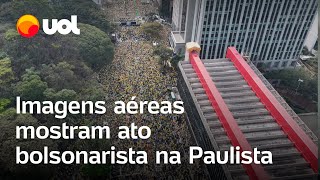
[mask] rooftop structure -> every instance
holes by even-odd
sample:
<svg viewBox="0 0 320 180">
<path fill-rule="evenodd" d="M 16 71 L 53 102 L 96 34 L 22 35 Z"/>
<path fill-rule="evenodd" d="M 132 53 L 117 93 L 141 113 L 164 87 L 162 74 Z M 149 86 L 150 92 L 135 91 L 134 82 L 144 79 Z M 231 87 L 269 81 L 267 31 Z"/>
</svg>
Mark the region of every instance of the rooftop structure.
<svg viewBox="0 0 320 180">
<path fill-rule="evenodd" d="M 227 48 L 226 58 L 200 60 L 200 45 L 187 44 L 187 49 L 188 59 L 179 63 L 180 72 L 178 82 L 178 87 L 180 95 L 185 104 L 185 108 L 187 113 L 189 126 L 196 142 L 199 146 L 206 150 L 221 151 L 226 150 L 232 146 L 240 146 L 242 150 L 247 150 L 252 151 L 255 146 L 258 150 L 271 151 L 273 154 L 273 165 L 265 165 L 254 164 L 246 165 L 207 165 L 211 179 L 286 179 L 317 179 L 318 163 L 318 157 L 317 138 L 313 133 L 283 99 L 251 62 L 247 63 L 234 47 Z"/>
</svg>

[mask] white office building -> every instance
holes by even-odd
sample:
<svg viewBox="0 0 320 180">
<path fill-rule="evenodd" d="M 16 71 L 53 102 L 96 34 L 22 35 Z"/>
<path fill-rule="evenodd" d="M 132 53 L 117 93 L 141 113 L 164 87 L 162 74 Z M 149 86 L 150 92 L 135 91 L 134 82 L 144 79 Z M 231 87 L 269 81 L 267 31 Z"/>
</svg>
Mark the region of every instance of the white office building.
<svg viewBox="0 0 320 180">
<path fill-rule="evenodd" d="M 202 49 L 201 54 L 201 59 L 209 59 L 224 58 L 228 46 L 232 46 L 236 47 L 238 51 L 250 58 L 258 67 L 264 65 L 269 68 L 276 69 L 295 67 L 300 53 L 306 41 L 307 34 L 316 18 L 317 12 L 317 0 L 174 0 L 173 6 L 174 6 L 172 22 L 173 30 L 169 38 L 171 45 L 177 53 L 184 53 L 184 47 L 186 42 L 194 41 L 199 43 Z"/>
</svg>

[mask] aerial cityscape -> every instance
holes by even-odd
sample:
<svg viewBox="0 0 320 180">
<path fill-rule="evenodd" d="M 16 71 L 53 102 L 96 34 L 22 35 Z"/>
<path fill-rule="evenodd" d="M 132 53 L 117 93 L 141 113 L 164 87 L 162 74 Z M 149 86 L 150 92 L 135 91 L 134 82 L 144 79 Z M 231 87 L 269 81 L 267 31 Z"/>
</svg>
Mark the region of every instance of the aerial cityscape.
<svg viewBox="0 0 320 180">
<path fill-rule="evenodd" d="M 261 179 L 318 179 L 318 26 L 318 0 L 312 0 L 91 0 L 0 0 L 0 179 L 182 179 L 226 179 L 230 180 Z M 59 151 L 78 151 L 126 150 L 130 148 L 146 151 L 149 164 L 58 164 L 27 164 L 22 166 L 16 162 L 16 146 L 27 152 L 43 151 L 44 147 Z M 75 126 L 105 126 L 111 129 L 111 139 L 82 139 L 78 137 L 71 139 L 18 139 L 16 132 L 19 126 L 50 127 L 65 125 Z M 235 146 L 239 147 L 238 151 L 270 151 L 273 156 L 273 164 L 208 164 L 200 158 L 189 164 L 190 147 L 199 146 L 205 151 L 224 152 Z M 133 102 L 183 102 L 184 113 L 155 113 L 117 114 L 112 111 L 119 100 L 125 103 Z M 26 103 L 22 113 L 20 107 L 22 100 L 36 102 L 81 102 L 76 107 L 88 108 L 90 113 L 83 112 L 64 114 L 59 118 L 53 113 L 36 113 L 40 106 Z M 120 126 L 132 126 L 132 122 L 138 127 L 149 127 L 152 132 L 149 139 L 120 139 L 112 132 Z M 157 164 L 156 151 L 177 151 L 181 153 L 181 164 Z M 103 113 L 96 113 L 88 107 L 95 107 L 105 101 Z M 150 110 L 142 106 L 140 112 Z M 52 105 L 56 112 L 60 107 Z"/>
</svg>

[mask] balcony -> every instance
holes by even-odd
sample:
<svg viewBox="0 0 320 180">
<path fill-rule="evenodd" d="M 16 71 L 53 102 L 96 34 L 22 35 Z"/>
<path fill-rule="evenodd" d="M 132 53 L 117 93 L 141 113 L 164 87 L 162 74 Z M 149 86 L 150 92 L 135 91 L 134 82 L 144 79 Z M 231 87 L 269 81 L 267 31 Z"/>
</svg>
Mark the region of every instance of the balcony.
<svg viewBox="0 0 320 180">
<path fill-rule="evenodd" d="M 174 50 L 175 53 L 180 54 L 184 54 L 185 49 L 185 45 L 184 36 L 185 32 L 176 31 L 172 31 L 169 38 L 170 45 Z"/>
</svg>

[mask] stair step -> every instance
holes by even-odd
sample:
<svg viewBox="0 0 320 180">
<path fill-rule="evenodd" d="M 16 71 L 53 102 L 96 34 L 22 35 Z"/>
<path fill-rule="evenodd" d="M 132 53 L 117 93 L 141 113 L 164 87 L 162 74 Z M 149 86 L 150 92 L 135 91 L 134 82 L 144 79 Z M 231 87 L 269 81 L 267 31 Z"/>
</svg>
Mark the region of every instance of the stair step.
<svg viewBox="0 0 320 180">
<path fill-rule="evenodd" d="M 228 106 L 230 110 L 230 111 L 237 110 L 246 110 L 251 109 L 262 108 L 266 107 L 261 103 L 249 103 L 251 104 L 241 105 L 230 105 Z"/>
<path fill-rule="evenodd" d="M 292 144 L 292 143 L 289 139 L 285 137 L 286 138 L 271 139 L 263 140 L 249 143 L 251 144 L 251 145 L 255 147 L 259 147 L 263 148 L 266 147 L 270 147 L 272 149 L 273 145 L 274 146 L 276 147 L 277 145 L 281 146 L 281 144 Z"/>
<path fill-rule="evenodd" d="M 247 128 L 241 128 L 243 133 L 259 132 L 263 131 L 276 130 L 281 130 L 281 127 L 277 126 L 273 127 L 263 127 Z"/>
<path fill-rule="evenodd" d="M 217 135 L 221 135 L 226 134 L 226 133 L 222 127 L 220 128 L 215 128 L 211 129 L 212 134 Z"/>
<path fill-rule="evenodd" d="M 230 144 L 230 140 L 227 135 L 222 135 L 220 136 L 216 136 L 214 137 L 217 144 L 219 145 L 226 144 Z"/>
<path fill-rule="evenodd" d="M 248 96 L 255 96 L 255 93 L 252 91 L 244 91 L 246 92 L 242 92 L 226 93 L 221 93 L 222 97 L 225 98 L 241 97 Z"/>
<path fill-rule="evenodd" d="M 229 66 L 233 66 L 234 64 L 230 61 L 223 61 L 225 62 L 221 61 L 216 61 L 212 62 L 208 63 L 210 62 L 206 63 L 204 63 L 205 67 L 218 67 Z"/>
<path fill-rule="evenodd" d="M 211 105 L 211 102 L 208 100 L 200 100 L 202 101 L 198 101 L 198 104 L 201 106 L 207 106 Z"/>
<path fill-rule="evenodd" d="M 219 88 L 219 90 L 221 93 L 226 92 L 231 92 L 235 91 L 236 92 L 240 91 L 251 90 L 251 89 L 252 88 L 247 85 L 242 85 L 244 86 L 233 87 Z"/>
<path fill-rule="evenodd" d="M 187 78 L 190 78 L 195 77 L 193 78 L 198 77 L 196 73 L 194 72 L 192 73 L 188 73 L 186 74 Z"/>
<path fill-rule="evenodd" d="M 216 63 L 227 62 L 231 62 L 230 59 L 226 58 L 222 58 L 218 59 L 205 59 L 201 61 L 205 64 L 209 64 L 214 63 L 212 64 Z"/>
<path fill-rule="evenodd" d="M 233 115 L 235 119 L 243 117 L 245 118 L 251 116 L 257 116 L 266 115 L 270 114 L 269 111 L 263 108 L 259 108 L 261 109 L 255 109 L 254 111 L 246 112 L 240 111 L 242 112 L 233 112 Z"/>
<path fill-rule="evenodd" d="M 256 147 L 260 150 L 267 150 L 277 148 L 289 147 L 293 147 L 295 145 L 291 142 L 289 142 L 287 143 L 275 144 L 262 146 Z"/>
<path fill-rule="evenodd" d="M 255 96 L 255 97 L 242 98 L 242 97 L 230 99 L 225 99 L 225 102 L 229 105 L 241 104 L 246 103 L 260 102 L 260 99 L 259 98 Z"/>
<path fill-rule="evenodd" d="M 236 70 L 235 66 L 233 65 L 228 65 L 230 66 L 226 66 L 214 67 L 206 67 L 206 70 L 209 72 L 221 72 L 231 70 Z"/>
<path fill-rule="evenodd" d="M 237 75 L 227 76 L 223 76 L 215 77 L 217 76 L 212 76 L 213 81 L 216 82 L 222 81 L 235 80 L 243 80 L 243 77 L 239 74 Z"/>
<path fill-rule="evenodd" d="M 186 74 L 190 73 L 194 73 L 195 71 L 192 67 L 190 68 L 184 68 L 184 70 Z"/>
<path fill-rule="evenodd" d="M 188 63 L 189 64 L 185 63 L 187 64 L 182 64 L 182 66 L 184 69 L 188 69 L 192 68 L 192 64 Z"/>
<path fill-rule="evenodd" d="M 288 157 L 297 156 L 301 156 L 301 153 L 299 152 L 290 152 L 278 153 L 272 152 L 273 156 L 273 158 L 279 158 Z"/>
<path fill-rule="evenodd" d="M 181 61 L 178 63 L 181 63 L 181 65 L 190 64 L 190 61 Z"/>
<path fill-rule="evenodd" d="M 256 124 L 261 123 L 274 122 L 274 119 L 270 116 L 266 116 L 265 118 L 261 117 L 252 119 L 236 119 L 236 120 L 238 124 L 239 125 L 243 125 Z"/>
<path fill-rule="evenodd" d="M 207 100 L 208 98 L 209 97 L 205 94 L 199 94 L 195 95 L 195 96 L 198 101 L 201 100 Z"/>
<path fill-rule="evenodd" d="M 222 125 L 220 121 L 209 121 L 208 124 L 210 128 L 213 128 L 222 127 Z"/>
<path fill-rule="evenodd" d="M 201 88 L 202 88 L 202 84 L 200 83 L 190 83 L 192 88 L 194 89 Z"/>
<path fill-rule="evenodd" d="M 193 90 L 194 94 L 206 94 L 205 90 L 202 88 L 198 88 Z"/>
<path fill-rule="evenodd" d="M 214 120 L 218 119 L 218 116 L 214 113 L 208 113 L 210 114 L 206 114 L 204 115 L 207 120 L 209 121 L 210 120 Z"/>
<path fill-rule="evenodd" d="M 192 78 L 190 78 L 187 80 L 191 83 L 200 83 L 200 80 L 196 77 Z"/>
<path fill-rule="evenodd" d="M 224 86 L 238 86 L 247 85 L 247 82 L 244 80 L 240 80 L 238 81 L 234 81 L 220 82 L 215 82 L 215 84 L 218 88 Z"/>
<path fill-rule="evenodd" d="M 267 140 L 272 139 L 283 138 L 287 138 L 287 135 L 285 134 L 274 134 L 274 136 L 271 132 L 269 135 L 259 136 L 254 136 L 246 137 L 248 141 L 256 141 Z"/>
<path fill-rule="evenodd" d="M 214 112 L 214 110 L 212 106 L 204 106 L 206 107 L 201 107 L 201 109 L 203 113 L 206 113 L 211 112 L 209 113 Z"/>
<path fill-rule="evenodd" d="M 216 77 L 222 76 L 226 77 L 224 76 L 238 75 L 239 73 L 239 71 L 237 70 L 227 70 L 229 71 L 215 72 L 209 72 L 210 76 L 213 77 L 213 76 Z"/>
</svg>

